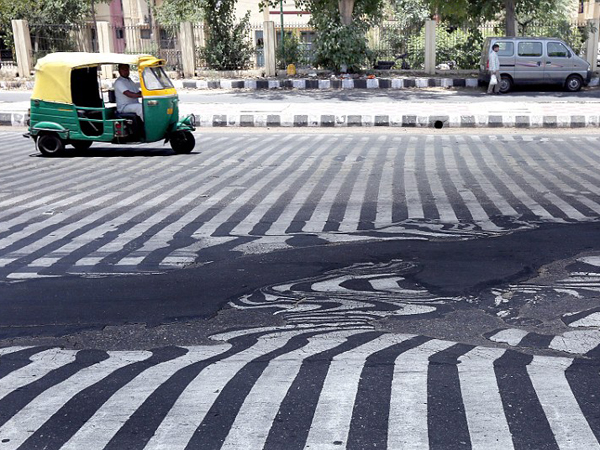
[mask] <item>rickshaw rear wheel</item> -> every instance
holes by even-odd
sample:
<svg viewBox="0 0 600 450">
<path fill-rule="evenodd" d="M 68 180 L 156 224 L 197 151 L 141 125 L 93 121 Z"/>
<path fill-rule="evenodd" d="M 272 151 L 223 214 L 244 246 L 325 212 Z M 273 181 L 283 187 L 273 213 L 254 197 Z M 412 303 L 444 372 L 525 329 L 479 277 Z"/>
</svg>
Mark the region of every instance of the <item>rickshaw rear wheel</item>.
<svg viewBox="0 0 600 450">
<path fill-rule="evenodd" d="M 193 135 L 190 131 L 178 131 L 171 136 L 170 140 L 170 144 L 174 152 L 178 154 L 186 154 L 192 152 L 195 146 L 195 139 Z"/>
<path fill-rule="evenodd" d="M 86 141 L 79 140 L 75 141 L 70 142 L 73 147 L 78 151 L 84 151 L 88 149 L 92 146 L 93 141 Z"/>
<path fill-rule="evenodd" d="M 36 142 L 37 149 L 45 156 L 58 156 L 64 153 L 65 145 L 63 141 L 56 134 L 52 133 L 43 133 L 38 136 Z"/>
</svg>

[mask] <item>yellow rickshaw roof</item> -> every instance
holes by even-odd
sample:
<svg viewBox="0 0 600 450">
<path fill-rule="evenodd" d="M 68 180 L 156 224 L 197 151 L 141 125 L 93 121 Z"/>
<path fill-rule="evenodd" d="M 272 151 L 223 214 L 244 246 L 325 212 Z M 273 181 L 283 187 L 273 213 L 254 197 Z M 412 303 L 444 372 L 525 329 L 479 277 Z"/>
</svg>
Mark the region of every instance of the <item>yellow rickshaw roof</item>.
<svg viewBox="0 0 600 450">
<path fill-rule="evenodd" d="M 56 52 L 39 59 L 35 67 L 35 81 L 32 99 L 63 103 L 72 103 L 71 90 L 71 70 L 78 68 L 93 67 L 106 64 L 126 64 L 144 67 L 162 64 L 165 62 L 148 54 L 139 54 L 131 55 L 127 54 L 109 53 L 65 52 Z"/>
</svg>

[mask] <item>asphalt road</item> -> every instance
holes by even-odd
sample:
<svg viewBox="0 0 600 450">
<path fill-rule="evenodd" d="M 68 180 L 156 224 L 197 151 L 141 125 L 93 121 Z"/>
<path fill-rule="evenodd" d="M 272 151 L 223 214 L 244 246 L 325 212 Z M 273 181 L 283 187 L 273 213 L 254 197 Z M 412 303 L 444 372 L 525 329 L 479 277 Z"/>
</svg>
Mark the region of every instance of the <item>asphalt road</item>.
<svg viewBox="0 0 600 450">
<path fill-rule="evenodd" d="M 450 301 L 439 309 L 446 313 L 456 309 L 469 316 L 476 312 L 480 322 L 451 331 L 452 338 L 464 342 L 482 342 L 481 336 L 499 326 L 498 312 L 478 298 L 493 289 L 534 277 L 541 267 L 598 249 L 595 201 L 596 181 L 586 173 L 597 137 L 573 137 L 569 133 L 527 137 L 472 135 L 387 135 L 375 131 L 351 134 L 237 133 L 200 133 L 198 151 L 188 156 L 170 157 L 170 149 L 150 145 L 123 148 L 95 146 L 85 155 L 55 160 L 37 157 L 17 133 L 5 133 L 12 143 L 3 149 L 10 156 L 4 169 L 7 226 L 0 236 L 3 242 L 0 332 L 6 343 L 16 337 L 71 336 L 83 330 L 96 330 L 101 340 L 103 328 L 135 324 L 141 331 L 118 345 L 136 347 L 148 342 L 143 333 L 154 335 L 158 326 L 195 322 L 203 331 L 194 335 L 175 333 L 171 343 L 202 342 L 215 330 L 213 321 L 230 301 L 249 295 L 266 286 L 320 276 L 325 272 L 363 263 L 385 264 L 396 258 L 414 262 L 418 268 L 409 278 L 436 296 L 454 298 L 468 296 L 476 299 L 469 303 Z M 283 220 L 278 215 L 294 191 L 308 192 L 315 187 L 312 195 L 291 204 L 301 214 L 305 210 L 323 218 L 323 225 L 294 221 L 279 228 L 293 234 L 272 233 L 268 229 Z M 445 314 L 439 314 L 429 325 L 421 317 L 407 318 L 393 328 L 446 337 Z M 483 183 L 500 183 L 477 153 L 488 150 L 506 174 L 495 200 L 476 190 Z M 390 183 L 394 178 L 382 168 L 389 163 L 396 176 L 415 180 L 418 195 L 411 200 L 412 186 L 383 191 L 373 199 L 372 183 Z M 556 172 L 542 150 L 570 160 L 561 162 L 583 173 L 581 181 L 565 172 L 551 184 Z M 465 160 L 448 172 L 434 160 L 450 149 Z M 51 183 L 54 178 L 67 180 L 73 163 L 84 190 L 63 181 L 66 191 Z M 338 170 L 338 194 L 323 204 L 326 184 Z M 234 322 L 219 323 L 219 327 L 251 325 L 257 316 L 237 314 Z M 415 144 L 422 149 L 416 162 L 396 160 L 412 154 Z M 473 189 L 483 206 L 477 207 L 462 193 Z M 463 182 L 473 183 L 472 166 L 484 171 L 473 188 Z M 96 267 L 77 269 L 85 260 L 104 261 Z M 534 323 L 558 332 L 561 327 L 535 319 Z M 431 179 L 427 168 L 435 163 L 440 180 Z M 582 141 L 592 153 L 583 157 L 577 154 Z M 118 181 L 128 179 L 128 185 L 147 187 L 131 191 Z M 430 234 L 440 226 L 448 229 L 448 235 Z M 302 165 L 299 151 L 309 156 L 310 165 Z M 86 198 L 68 207 L 70 196 Z M 24 197 L 14 208 L 10 196 Z M 515 217 L 499 215 L 501 210 L 512 210 Z M 104 185 L 103 173 L 115 181 Z M 335 153 L 324 153 L 317 141 Z M 361 182 L 363 169 L 371 182 Z M 64 199 L 53 207 L 55 194 Z M 129 261 L 144 261 L 140 266 L 130 265 Z M 204 211 L 196 218 L 188 211 Z M 36 183 L 18 182 L 21 176 Z M 515 206 L 493 206 L 515 201 Z M 141 249 L 158 249 L 145 255 Z M 561 202 L 576 203 L 567 209 Z M 112 198 L 101 204 L 96 198 Z M 182 262 L 165 266 L 167 260 Z M 537 215 L 548 216 L 540 223 Z"/>
<path fill-rule="evenodd" d="M 591 449 L 600 447 L 599 385 L 600 331 L 600 186 L 599 134 L 547 133 L 422 133 L 336 130 L 299 132 L 217 131 L 196 133 L 197 147 L 191 155 L 177 155 L 161 143 L 131 146 L 100 145 L 59 158 L 43 158 L 17 131 L 0 131 L 0 424 L 0 448 L 13 449 L 218 449 L 388 448 Z"/>
</svg>

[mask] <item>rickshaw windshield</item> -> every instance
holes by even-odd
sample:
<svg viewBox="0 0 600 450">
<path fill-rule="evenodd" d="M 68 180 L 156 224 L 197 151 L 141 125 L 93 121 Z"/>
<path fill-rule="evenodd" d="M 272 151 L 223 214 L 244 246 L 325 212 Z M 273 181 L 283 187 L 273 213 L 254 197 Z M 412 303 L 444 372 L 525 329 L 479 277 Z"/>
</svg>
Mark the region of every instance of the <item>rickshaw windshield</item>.
<svg viewBox="0 0 600 450">
<path fill-rule="evenodd" d="M 144 84 L 147 90 L 159 90 L 172 88 L 174 87 L 171 81 L 161 66 L 154 66 L 145 68 L 142 74 L 144 80 Z"/>
</svg>

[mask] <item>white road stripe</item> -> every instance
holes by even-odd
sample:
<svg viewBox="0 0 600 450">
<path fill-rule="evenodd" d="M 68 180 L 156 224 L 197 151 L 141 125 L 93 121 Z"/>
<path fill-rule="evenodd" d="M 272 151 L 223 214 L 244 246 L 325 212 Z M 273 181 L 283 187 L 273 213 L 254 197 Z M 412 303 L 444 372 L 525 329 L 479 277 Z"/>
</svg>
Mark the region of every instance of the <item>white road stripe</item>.
<svg viewBox="0 0 600 450">
<path fill-rule="evenodd" d="M 236 185 L 244 187 L 243 191 L 228 205 L 223 208 L 214 216 L 210 220 L 203 224 L 192 234 L 192 238 L 199 239 L 205 237 L 210 236 L 240 208 L 246 205 L 249 200 L 262 188 L 267 185 L 277 176 L 288 169 L 301 155 L 297 155 L 287 159 L 275 169 L 269 171 L 260 173 L 261 177 L 257 179 L 257 171 L 249 171 L 243 176 L 236 180 Z M 299 147 L 307 138 L 306 136 L 299 138 L 296 136 L 291 135 L 281 139 L 276 143 L 271 144 L 272 147 L 281 146 L 291 139 L 295 139 L 294 144 Z M 281 157 L 281 152 L 275 150 L 261 166 L 267 166 L 272 164 Z M 244 186 L 246 182 L 255 182 L 248 187 Z"/>
<path fill-rule="evenodd" d="M 265 235 L 284 235 L 287 230 L 298 213 L 308 200 L 314 189 L 318 187 L 320 183 L 328 183 L 329 180 L 323 180 L 324 176 L 336 162 L 336 158 L 340 154 L 331 152 L 336 144 L 329 139 L 322 143 L 327 153 L 326 157 L 322 157 L 321 162 L 304 184 L 300 188 L 285 207 L 281 214 L 273 223 Z M 348 138 L 347 142 L 351 142 Z"/>
<path fill-rule="evenodd" d="M 494 172 L 498 179 L 502 181 L 506 189 L 510 191 L 516 198 L 534 214 L 544 219 L 554 220 L 554 216 L 541 205 L 530 197 L 501 166 L 496 161 L 489 150 L 486 147 L 481 153 L 482 158 L 488 166 L 490 170 Z M 499 148 L 496 146 L 492 148 L 499 154 L 499 157 L 505 159 L 509 167 L 513 167 L 519 165 L 511 159 L 503 158 L 502 153 Z M 482 140 L 477 136 L 473 136 L 473 141 Z"/>
<path fill-rule="evenodd" d="M 583 220 L 587 217 L 556 194 L 557 190 L 556 187 L 561 188 L 566 192 L 574 190 L 566 185 L 553 175 L 549 173 L 530 157 L 528 152 L 520 146 L 513 145 L 513 147 L 520 158 L 527 162 L 527 165 L 535 168 L 536 175 L 541 175 L 546 181 L 539 180 L 537 176 L 533 176 L 523 169 L 523 164 L 513 164 L 514 170 L 520 174 L 527 181 L 529 185 L 547 198 L 556 207 L 562 210 L 569 218 L 577 220 Z M 548 182 L 555 181 L 554 185 L 547 185 Z"/>
<path fill-rule="evenodd" d="M 428 447 L 429 443 L 428 435 L 427 392 L 427 385 L 429 361 L 429 357 L 453 345 L 453 342 L 432 340 L 401 354 L 396 360 L 391 392 L 388 432 L 388 449 L 408 449 L 421 450 Z"/>
<path fill-rule="evenodd" d="M 145 450 L 176 450 L 185 448 L 212 405 L 227 384 L 243 367 L 254 359 L 282 347 L 293 337 L 305 332 L 300 330 L 281 333 L 261 337 L 255 345 L 232 356 L 209 366 L 200 373 L 186 388 L 179 397 L 146 446 Z"/>
<path fill-rule="evenodd" d="M 217 356 L 231 348 L 231 344 L 221 344 L 212 346 L 190 347 L 188 353 L 178 358 L 158 364 L 146 370 L 120 389 L 104 404 L 98 410 L 64 445 L 60 450 L 76 450 L 98 448 L 102 448 L 107 445 L 114 436 L 133 414 L 148 398 L 158 388 L 178 371 L 192 364 Z"/>
<path fill-rule="evenodd" d="M 465 143 L 460 143 L 458 146 L 459 150 L 463 156 L 467 167 L 489 199 L 500 211 L 502 215 L 515 217 L 519 215 L 516 210 L 512 207 L 504 197 L 499 193 L 494 184 L 484 173 L 481 166 L 477 161 L 470 146 Z"/>
<path fill-rule="evenodd" d="M 600 345 L 600 330 L 575 330 L 564 332 L 561 336 L 557 336 L 553 338 L 549 346 L 552 349 L 573 354 L 584 354 L 592 350 Z"/>
<path fill-rule="evenodd" d="M 306 168 L 306 164 L 302 164 L 298 167 L 287 171 L 288 175 L 278 185 L 271 183 L 272 189 L 246 217 L 235 227 L 231 230 L 230 234 L 238 236 L 247 236 L 257 224 L 263 221 L 265 215 L 285 193 L 287 188 L 289 188 L 298 178 L 302 177 Z M 313 142 L 311 142 L 311 146 L 318 146 L 315 150 L 307 154 L 300 154 L 289 162 L 296 162 L 304 160 L 308 158 L 319 158 L 329 151 L 328 143 L 323 141 L 324 136 L 316 136 Z"/>
<path fill-rule="evenodd" d="M 569 450 L 587 450 L 600 449 L 600 445 L 595 437 L 572 392 L 564 372 L 572 364 L 572 359 L 566 358 L 539 356 L 534 356 L 533 360 L 527 367 L 528 373 L 557 443 L 560 449 Z"/>
<path fill-rule="evenodd" d="M 426 138 L 424 155 L 425 157 L 425 169 L 424 174 L 427 181 L 432 192 L 436 207 L 438 211 L 440 220 L 445 223 L 457 223 L 458 219 L 453 207 L 450 202 L 443 187 L 443 183 L 436 164 L 436 157 L 434 151 L 434 140 L 433 136 L 427 136 Z"/>
<path fill-rule="evenodd" d="M 50 372 L 75 360 L 77 351 L 69 350 L 62 350 L 57 348 L 53 348 L 48 350 L 35 354 L 30 357 L 31 363 L 23 367 L 8 374 L 4 377 L 0 379 L 0 400 L 14 391 L 38 380 Z"/>
<path fill-rule="evenodd" d="M 419 193 L 418 184 L 416 176 L 416 149 L 417 137 L 411 136 L 408 140 L 405 159 L 404 176 L 406 203 L 409 219 L 424 219 L 423 203 Z"/>
<path fill-rule="evenodd" d="M 12 347 L 8 347 L 0 348 L 0 357 L 4 355 L 6 355 L 23 350 L 30 348 L 32 348 L 29 346 L 10 346 Z"/>
<path fill-rule="evenodd" d="M 360 166 L 359 173 L 356 179 L 352 185 L 349 198 L 345 206 L 345 211 L 338 230 L 341 232 L 354 232 L 358 230 L 362 208 L 365 202 L 367 189 L 370 182 L 371 173 L 374 171 L 375 163 L 377 159 L 377 155 L 374 149 L 379 148 L 384 137 L 377 137 L 377 144 L 372 144 L 373 151 L 369 152 Z M 367 138 L 361 144 L 361 152 L 372 140 Z"/>
<path fill-rule="evenodd" d="M 506 329 L 500 331 L 489 338 L 491 341 L 505 343 L 509 345 L 514 346 L 518 345 L 521 341 L 529 332 L 524 330 L 518 329 Z"/>
<path fill-rule="evenodd" d="M 336 198 L 340 191 L 346 178 L 352 169 L 353 164 L 355 164 L 358 157 L 363 146 L 356 144 L 341 163 L 341 168 L 336 174 L 328 185 L 324 194 L 320 199 L 313 212 L 311 217 L 304 226 L 303 231 L 308 232 L 318 233 L 322 232 L 330 214 Z"/>
<path fill-rule="evenodd" d="M 465 150 L 459 146 L 458 149 L 454 148 L 455 143 L 447 142 L 451 139 L 461 142 L 463 140 L 461 136 L 451 138 L 450 136 L 442 136 L 442 148 L 445 158 L 445 166 L 448 172 L 450 179 L 471 215 L 476 222 L 482 222 L 490 220 L 489 216 L 482 206 L 465 179 L 464 175 L 458 167 L 458 152 L 464 152 Z"/>
<path fill-rule="evenodd" d="M 394 164 L 396 155 L 398 151 L 396 144 L 396 140 L 392 138 L 391 143 L 387 141 L 387 145 L 382 146 L 385 150 L 385 157 L 382 163 L 383 166 L 380 178 L 378 182 L 379 186 L 378 191 L 375 224 L 375 228 L 387 227 L 393 223 L 394 185 Z"/>
<path fill-rule="evenodd" d="M 263 448 L 272 425 L 275 420 L 281 404 L 290 387 L 297 375 L 304 359 L 333 348 L 346 342 L 347 338 L 358 333 L 354 331 L 344 331 L 328 334 L 326 339 L 318 336 L 309 339 L 309 343 L 302 348 L 273 359 L 257 381 L 245 399 L 227 436 L 221 449 L 237 449 L 242 450 Z"/>
<path fill-rule="evenodd" d="M 513 449 L 512 437 L 504 411 L 502 400 L 500 395 L 493 363 L 504 354 L 506 350 L 482 347 L 478 347 L 459 357 L 458 368 L 461 390 L 470 437 L 473 450 L 508 450 Z"/>
<path fill-rule="evenodd" d="M 140 352 L 108 352 L 111 357 L 101 362 L 85 368 L 75 374 L 68 379 L 46 390 L 16 414 L 0 428 L 0 435 L 4 441 L 2 450 L 15 450 L 31 436 L 31 430 L 37 430 L 48 420 L 66 403 L 81 391 L 98 382 L 116 370 L 127 365 L 146 359 L 152 356 L 150 352 L 138 351 Z"/>
<path fill-rule="evenodd" d="M 355 400 L 358 389 L 360 378 L 366 359 L 372 354 L 398 343 L 408 340 L 415 336 L 400 334 L 386 334 L 334 357 L 331 363 L 320 394 L 305 447 L 314 450 L 336 449 L 344 448 L 347 443 Z M 342 442 L 342 446 L 337 444 L 333 442 Z"/>
</svg>

